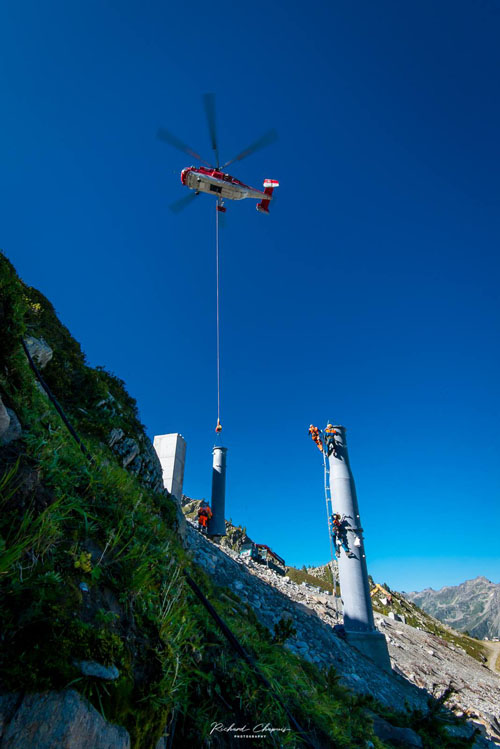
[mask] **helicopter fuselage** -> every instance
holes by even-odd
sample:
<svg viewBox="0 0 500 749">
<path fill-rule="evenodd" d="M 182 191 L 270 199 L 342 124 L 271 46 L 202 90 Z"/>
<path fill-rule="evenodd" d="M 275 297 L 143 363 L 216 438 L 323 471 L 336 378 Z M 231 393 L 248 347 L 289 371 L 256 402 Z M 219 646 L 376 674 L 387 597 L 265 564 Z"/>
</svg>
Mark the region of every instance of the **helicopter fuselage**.
<svg viewBox="0 0 500 749">
<path fill-rule="evenodd" d="M 246 198 L 251 198 L 259 200 L 263 199 L 268 200 L 272 199 L 272 195 L 248 186 L 231 176 L 216 169 L 201 167 L 189 167 L 181 171 L 181 183 L 198 192 L 202 192 L 212 194 L 223 199 L 240 200 Z"/>
</svg>

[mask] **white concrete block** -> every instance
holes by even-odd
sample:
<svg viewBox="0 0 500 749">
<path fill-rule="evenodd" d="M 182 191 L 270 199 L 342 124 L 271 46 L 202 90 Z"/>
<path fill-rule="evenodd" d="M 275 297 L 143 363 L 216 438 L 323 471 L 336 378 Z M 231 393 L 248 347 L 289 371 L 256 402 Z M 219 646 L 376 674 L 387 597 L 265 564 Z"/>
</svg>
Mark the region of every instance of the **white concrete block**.
<svg viewBox="0 0 500 749">
<path fill-rule="evenodd" d="M 161 463 L 162 469 L 164 487 L 180 501 L 182 496 L 186 450 L 186 443 L 182 435 L 176 433 L 171 434 L 161 435 L 154 436 L 154 447 Z"/>
</svg>

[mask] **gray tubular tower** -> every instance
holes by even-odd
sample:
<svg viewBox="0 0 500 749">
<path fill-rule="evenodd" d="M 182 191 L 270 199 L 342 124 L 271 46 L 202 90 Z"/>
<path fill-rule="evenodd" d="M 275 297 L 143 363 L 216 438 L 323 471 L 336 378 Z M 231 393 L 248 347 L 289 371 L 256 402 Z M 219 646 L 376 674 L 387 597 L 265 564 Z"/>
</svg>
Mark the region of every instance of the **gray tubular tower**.
<svg viewBox="0 0 500 749">
<path fill-rule="evenodd" d="M 345 538 L 347 542 L 347 551 L 341 545 L 338 560 L 339 577 L 344 616 L 344 627 L 347 641 L 387 672 L 391 671 L 390 659 L 384 635 L 376 630 L 373 615 L 362 529 L 354 481 L 350 467 L 345 434 L 346 430 L 344 426 L 335 426 L 335 449 L 329 456 L 331 501 L 334 513 L 340 514 L 344 518 Z"/>
<path fill-rule="evenodd" d="M 225 494 L 226 472 L 226 459 L 227 447 L 214 446 L 213 451 L 212 489 L 211 500 L 211 507 L 213 515 L 208 524 L 208 536 L 226 536 L 225 519 Z"/>
</svg>

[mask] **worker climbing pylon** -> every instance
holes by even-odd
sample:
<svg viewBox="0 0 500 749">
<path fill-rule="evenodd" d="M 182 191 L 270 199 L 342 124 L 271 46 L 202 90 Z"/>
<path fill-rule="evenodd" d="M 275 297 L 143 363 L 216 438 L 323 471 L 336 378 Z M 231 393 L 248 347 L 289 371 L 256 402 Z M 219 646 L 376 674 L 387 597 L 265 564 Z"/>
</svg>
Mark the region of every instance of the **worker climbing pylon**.
<svg viewBox="0 0 500 749">
<path fill-rule="evenodd" d="M 328 456 L 332 455 L 332 454 L 336 455 L 336 448 L 335 435 L 338 433 L 331 423 L 328 423 L 324 431 L 325 444 L 327 449 Z"/>
<path fill-rule="evenodd" d="M 222 426 L 220 423 L 219 417 L 217 420 L 217 425 L 215 429 L 215 431 L 218 435 L 222 430 Z"/>
<path fill-rule="evenodd" d="M 347 524 L 345 516 L 341 516 L 339 513 L 335 513 L 330 520 L 332 536 L 334 542 L 335 554 L 337 558 L 340 556 L 340 548 L 343 548 L 347 556 L 351 558 L 355 556 L 353 552 L 350 551 L 347 538 Z"/>
<path fill-rule="evenodd" d="M 208 521 L 211 519 L 213 514 L 211 509 L 207 502 L 203 500 L 199 508 L 198 513 L 198 526 L 201 533 L 207 534 L 208 528 Z"/>
<path fill-rule="evenodd" d="M 315 443 L 320 451 L 323 452 L 323 445 L 321 437 L 321 432 L 318 428 L 311 424 L 308 431 L 312 439 Z"/>
</svg>

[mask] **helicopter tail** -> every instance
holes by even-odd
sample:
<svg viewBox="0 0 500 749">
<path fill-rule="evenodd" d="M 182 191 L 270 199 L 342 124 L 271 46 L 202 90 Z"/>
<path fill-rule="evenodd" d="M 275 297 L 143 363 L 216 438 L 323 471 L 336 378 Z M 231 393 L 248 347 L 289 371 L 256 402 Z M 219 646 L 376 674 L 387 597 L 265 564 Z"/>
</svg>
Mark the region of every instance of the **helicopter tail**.
<svg viewBox="0 0 500 749">
<path fill-rule="evenodd" d="M 267 179 L 264 182 L 264 192 L 267 197 L 262 200 L 256 207 L 259 212 L 267 214 L 269 213 L 269 204 L 272 198 L 273 190 L 279 186 L 279 182 L 275 180 Z"/>
</svg>

